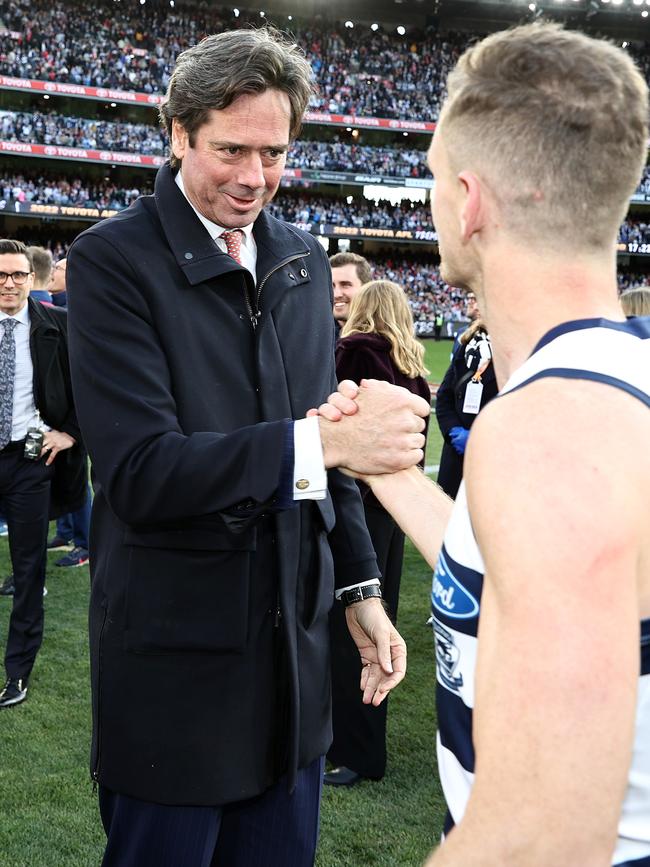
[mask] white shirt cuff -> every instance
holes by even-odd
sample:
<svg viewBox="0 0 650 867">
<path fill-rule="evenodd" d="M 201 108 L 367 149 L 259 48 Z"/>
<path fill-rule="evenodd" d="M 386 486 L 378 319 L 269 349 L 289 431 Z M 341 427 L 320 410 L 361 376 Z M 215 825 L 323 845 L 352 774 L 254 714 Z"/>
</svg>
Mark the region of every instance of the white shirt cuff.
<svg viewBox="0 0 650 867">
<path fill-rule="evenodd" d="M 380 585 L 380 580 L 376 578 L 361 582 L 341 588 L 335 590 L 335 597 L 337 600 L 341 598 L 342 594 L 347 591 L 354 589 L 358 587 L 362 587 L 376 585 Z"/>
<path fill-rule="evenodd" d="M 324 463 L 318 416 L 294 421 L 294 449 L 293 500 L 318 500 L 325 499 L 327 492 L 327 475 Z"/>
</svg>

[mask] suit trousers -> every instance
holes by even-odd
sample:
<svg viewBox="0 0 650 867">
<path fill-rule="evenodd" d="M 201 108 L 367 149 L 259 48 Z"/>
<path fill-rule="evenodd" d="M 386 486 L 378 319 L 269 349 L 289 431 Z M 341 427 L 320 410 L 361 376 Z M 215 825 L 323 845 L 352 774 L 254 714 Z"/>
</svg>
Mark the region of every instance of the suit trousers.
<svg viewBox="0 0 650 867">
<path fill-rule="evenodd" d="M 249 800 L 218 807 L 167 806 L 150 803 L 112 792 L 100 785 L 99 794 L 100 811 L 107 837 L 107 846 L 101 867 L 313 867 L 318 837 L 323 761 L 320 757 L 298 773 L 296 788 L 290 794 L 284 777 L 260 796 Z"/>
<path fill-rule="evenodd" d="M 387 699 L 378 707 L 363 704 L 360 686 L 361 665 L 359 652 L 350 635 L 347 627 L 344 605 L 335 602 L 330 615 L 330 627 L 332 674 L 332 706 L 333 742 L 326 759 L 336 766 L 345 766 L 367 778 L 378 779 L 383 778 L 386 768 L 386 745 Z M 404 534 L 386 511 L 378 505 L 365 504 L 366 521 L 377 556 L 378 566 L 382 575 L 382 593 L 392 620 L 396 623 L 404 547 Z"/>
<path fill-rule="evenodd" d="M 5 655 L 5 666 L 8 677 L 28 679 L 38 651 L 42 643 L 44 622 L 43 593 L 45 578 L 47 534 L 49 519 L 50 482 L 54 472 L 54 466 L 46 467 L 44 458 L 34 462 L 23 458 L 23 443 L 12 443 L 0 452 L 0 503 L 9 528 L 9 544 L 15 587 Z"/>
</svg>

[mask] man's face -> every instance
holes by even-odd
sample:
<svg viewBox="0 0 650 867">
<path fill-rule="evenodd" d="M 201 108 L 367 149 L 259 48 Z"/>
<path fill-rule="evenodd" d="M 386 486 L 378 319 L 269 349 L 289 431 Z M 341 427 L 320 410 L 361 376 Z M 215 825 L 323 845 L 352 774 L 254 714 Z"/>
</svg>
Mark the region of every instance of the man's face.
<svg viewBox="0 0 650 867">
<path fill-rule="evenodd" d="M 174 120 L 172 143 L 174 155 L 182 161 L 182 177 L 187 196 L 196 209 L 206 218 L 228 229 L 240 228 L 252 223 L 277 191 L 285 165 L 290 133 L 290 102 L 286 93 L 275 89 L 269 89 L 260 94 L 239 96 L 226 110 L 210 110 L 207 121 L 195 132 L 193 148 L 185 129 Z"/>
<path fill-rule="evenodd" d="M 31 271 L 27 257 L 21 253 L 9 253 L 0 255 L 0 272 L 10 274 L 21 272 L 28 275 L 24 283 L 17 285 L 12 278 L 8 277 L 4 285 L 0 285 L 0 310 L 9 316 L 13 316 L 20 312 L 25 305 L 30 291 L 33 287 L 34 275 Z"/>
<path fill-rule="evenodd" d="M 472 270 L 468 268 L 469 251 L 463 246 L 460 235 L 462 199 L 461 186 L 456 173 L 452 170 L 439 125 L 434 136 L 428 154 L 428 164 L 436 180 L 431 201 L 432 218 L 438 238 L 439 251 L 441 259 L 440 270 L 441 277 L 450 285 L 467 289 Z"/>
<path fill-rule="evenodd" d="M 57 294 L 66 291 L 66 269 L 67 263 L 66 259 L 62 259 L 53 266 L 48 289 L 52 294 Z"/>
<path fill-rule="evenodd" d="M 361 287 L 362 283 L 358 275 L 356 265 L 352 264 L 332 268 L 334 304 L 333 309 L 333 313 L 335 320 L 342 322 L 348 321 L 351 300 Z"/>
</svg>

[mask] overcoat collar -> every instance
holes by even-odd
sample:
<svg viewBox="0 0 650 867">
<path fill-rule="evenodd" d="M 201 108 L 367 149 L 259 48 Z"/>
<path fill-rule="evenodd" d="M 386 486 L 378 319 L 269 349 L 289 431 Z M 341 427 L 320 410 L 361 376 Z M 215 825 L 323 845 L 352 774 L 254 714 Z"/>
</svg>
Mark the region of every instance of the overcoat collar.
<svg viewBox="0 0 650 867">
<path fill-rule="evenodd" d="M 170 247 L 180 268 L 185 275 L 190 285 L 197 285 L 227 272 L 238 271 L 249 273 L 228 255 L 218 248 L 175 183 L 173 169 L 166 163 L 158 172 L 155 183 L 154 196 L 159 218 Z M 286 224 L 272 217 L 262 210 L 254 225 L 254 236 L 258 247 L 257 256 L 257 273 L 258 283 L 280 263 L 290 258 L 309 254 L 308 247 L 299 234 Z"/>
</svg>

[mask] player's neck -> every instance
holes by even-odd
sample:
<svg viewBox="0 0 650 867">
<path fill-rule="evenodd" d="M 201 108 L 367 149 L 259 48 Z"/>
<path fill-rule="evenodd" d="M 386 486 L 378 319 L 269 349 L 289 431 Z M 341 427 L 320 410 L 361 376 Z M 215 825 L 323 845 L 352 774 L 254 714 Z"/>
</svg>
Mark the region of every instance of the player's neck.
<svg viewBox="0 0 650 867">
<path fill-rule="evenodd" d="M 506 250 L 495 251 L 487 262 L 483 278 L 481 308 L 492 340 L 495 368 L 499 385 L 503 386 L 512 373 L 521 366 L 531 353 L 537 343 L 551 328 L 568 321 L 601 317 L 621 321 L 625 319 L 618 302 L 615 255 L 562 257 L 543 254 L 533 254 L 528 250 L 511 246 Z"/>
</svg>

